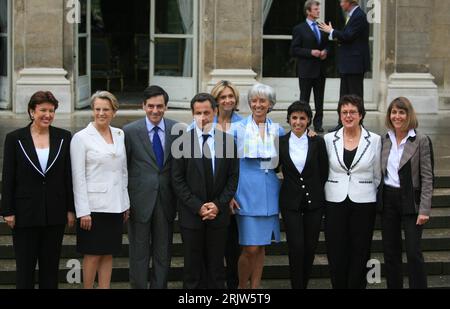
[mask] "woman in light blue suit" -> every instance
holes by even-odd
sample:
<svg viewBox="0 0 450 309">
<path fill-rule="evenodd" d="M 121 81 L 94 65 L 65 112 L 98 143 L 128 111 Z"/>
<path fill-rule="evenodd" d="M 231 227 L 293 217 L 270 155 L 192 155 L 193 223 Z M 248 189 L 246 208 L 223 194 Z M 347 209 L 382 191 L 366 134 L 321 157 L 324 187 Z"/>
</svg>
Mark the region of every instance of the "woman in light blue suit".
<svg viewBox="0 0 450 309">
<path fill-rule="evenodd" d="M 240 173 L 238 189 L 235 198 L 232 202 L 232 212 L 236 212 L 236 216 L 239 233 L 239 242 L 242 247 L 242 251 L 239 261 L 239 288 L 259 288 L 263 269 L 266 245 L 270 245 L 273 239 L 278 242 L 280 241 L 279 210 L 278 203 L 280 183 L 275 172 L 277 165 L 277 153 L 279 136 L 284 135 L 284 131 L 279 125 L 272 122 L 266 115 L 273 109 L 276 102 L 276 96 L 272 87 L 266 85 L 258 84 L 249 89 L 248 100 L 252 112 L 250 116 L 232 125 L 232 131 L 237 140 L 238 153 L 240 157 Z"/>
</svg>

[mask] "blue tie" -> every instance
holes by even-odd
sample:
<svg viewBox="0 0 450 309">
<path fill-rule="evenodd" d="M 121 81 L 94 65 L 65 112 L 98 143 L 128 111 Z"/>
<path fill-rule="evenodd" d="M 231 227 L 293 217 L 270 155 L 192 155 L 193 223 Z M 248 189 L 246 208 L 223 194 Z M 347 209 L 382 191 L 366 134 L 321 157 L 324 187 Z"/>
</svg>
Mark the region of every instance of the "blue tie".
<svg viewBox="0 0 450 309">
<path fill-rule="evenodd" d="M 157 163 L 160 169 L 164 168 L 163 167 L 164 159 L 164 153 L 161 140 L 159 136 L 158 131 L 161 129 L 157 126 L 156 125 L 153 129 L 154 132 L 152 144 L 153 146 L 153 150 L 155 154 Z"/>
<path fill-rule="evenodd" d="M 317 23 L 315 22 L 312 23 L 312 24 L 314 32 L 315 35 L 318 43 L 320 44 L 320 35 L 319 31 L 317 27 Z"/>
</svg>

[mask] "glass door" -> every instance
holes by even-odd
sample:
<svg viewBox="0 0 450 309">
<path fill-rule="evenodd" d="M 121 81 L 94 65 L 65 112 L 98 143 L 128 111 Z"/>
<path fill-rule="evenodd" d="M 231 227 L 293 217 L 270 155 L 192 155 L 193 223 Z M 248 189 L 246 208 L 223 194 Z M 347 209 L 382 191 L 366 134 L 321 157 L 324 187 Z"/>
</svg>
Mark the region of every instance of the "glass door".
<svg viewBox="0 0 450 309">
<path fill-rule="evenodd" d="M 191 99 L 195 94 L 197 90 L 198 62 L 198 50 L 197 46 L 198 28 L 198 0 L 151 0 L 150 29 L 150 61 L 149 76 L 150 84 L 155 84 L 164 88 L 170 94 L 170 107 L 187 107 Z"/>
<path fill-rule="evenodd" d="M 11 1 L 9 0 L 0 0 L 0 109 L 11 109 L 10 88 L 11 54 L 10 52 L 11 48 L 10 36 L 11 22 L 10 14 Z"/>
<path fill-rule="evenodd" d="M 81 21 L 76 27 L 76 69 L 77 75 L 76 108 L 80 109 L 89 105 L 89 101 L 91 94 L 91 17 L 91 0 L 79 0 Z"/>
</svg>

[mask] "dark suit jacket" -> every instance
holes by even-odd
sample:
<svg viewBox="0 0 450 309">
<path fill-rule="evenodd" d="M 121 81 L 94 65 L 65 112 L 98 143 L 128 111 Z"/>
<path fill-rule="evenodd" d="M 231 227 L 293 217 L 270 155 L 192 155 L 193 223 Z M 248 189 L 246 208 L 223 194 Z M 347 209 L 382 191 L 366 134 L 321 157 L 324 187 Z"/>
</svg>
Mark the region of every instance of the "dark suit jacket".
<svg viewBox="0 0 450 309">
<path fill-rule="evenodd" d="M 289 151 L 289 141 L 292 131 L 280 138 L 280 164 L 282 168 L 284 178 L 281 187 L 279 201 L 280 210 L 291 210 L 298 211 L 302 205 L 309 209 L 316 209 L 324 206 L 324 186 L 328 178 L 328 157 L 325 143 L 322 137 L 318 136 L 312 137 L 308 137 L 308 152 L 304 169 L 301 175 L 293 163 Z"/>
<path fill-rule="evenodd" d="M 427 136 L 418 133 L 415 137 L 411 137 L 407 140 L 401 160 L 398 173 L 400 181 L 402 199 L 401 203 L 403 214 L 418 214 L 430 216 L 433 191 L 433 169 L 432 171 L 431 145 Z M 387 174 L 387 166 L 392 143 L 388 134 L 382 138 L 382 152 L 381 156 L 382 180 Z M 382 211 L 382 193 L 380 193 L 378 207 Z M 382 192 L 382 186 L 379 191 Z"/>
<path fill-rule="evenodd" d="M 162 170 L 158 167 L 152 144 L 149 138 L 145 119 L 140 119 L 123 127 L 125 134 L 125 145 L 127 153 L 128 173 L 128 189 L 130 200 L 131 220 L 141 223 L 145 223 L 150 220 L 156 204 L 159 202 L 166 217 L 169 222 L 173 222 L 176 215 L 176 202 L 172 188 L 171 179 L 172 158 L 171 151 L 172 143 L 178 137 L 171 134 L 172 129 L 176 122 L 169 119 L 164 119 L 165 131 L 164 165 Z"/>
<path fill-rule="evenodd" d="M 70 153 L 71 132 L 50 126 L 50 153 L 46 171 L 42 171 L 33 142 L 29 126 L 9 133 L 6 137 L 4 151 L 4 159 L 2 181 L 2 197 L 0 215 L 5 216 L 16 215 L 16 227 L 40 227 L 66 224 L 68 211 L 75 212 L 73 198 Z"/>
<path fill-rule="evenodd" d="M 291 56 L 298 58 L 298 74 L 300 78 L 317 78 L 326 74 L 326 60 L 322 60 L 311 55 L 311 51 L 314 49 L 323 50 L 328 50 L 328 34 L 321 32 L 321 40 L 320 44 L 318 43 L 314 33 L 306 21 L 298 25 L 293 30 L 293 37 L 291 45 Z"/>
<path fill-rule="evenodd" d="M 180 226 L 191 229 L 200 229 L 205 222 L 214 228 L 222 228 L 228 225 L 230 216 L 229 203 L 234 196 L 237 189 L 239 176 L 239 162 L 233 136 L 227 134 L 221 131 L 215 130 L 215 148 L 216 154 L 215 158 L 214 187 L 213 201 L 207 201 L 206 184 L 202 158 L 195 158 L 194 151 L 200 152 L 199 145 L 195 129 L 183 134 L 183 143 L 180 147 L 182 153 L 182 157 L 177 159 L 175 153 L 174 155 L 172 170 L 172 181 L 175 192 L 178 198 L 178 206 Z M 206 202 L 214 202 L 219 209 L 219 213 L 215 220 L 203 222 L 199 214 L 200 209 Z M 226 152 L 232 153 L 232 158 L 226 158 Z M 222 151 L 218 150 L 222 147 Z"/>
<path fill-rule="evenodd" d="M 370 56 L 369 37 L 370 29 L 366 14 L 364 12 L 360 7 L 356 8 L 348 22 L 342 31 L 335 29 L 333 33 L 333 39 L 337 39 L 339 43 L 338 56 L 338 63 L 339 73 L 344 74 L 362 74 L 370 70 Z"/>
</svg>

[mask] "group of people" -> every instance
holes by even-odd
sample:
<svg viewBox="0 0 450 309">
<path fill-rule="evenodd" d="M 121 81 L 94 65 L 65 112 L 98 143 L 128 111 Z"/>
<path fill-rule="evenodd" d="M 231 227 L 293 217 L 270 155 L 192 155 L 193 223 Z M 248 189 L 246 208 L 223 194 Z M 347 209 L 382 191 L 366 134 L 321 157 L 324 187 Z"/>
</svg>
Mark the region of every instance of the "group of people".
<svg viewBox="0 0 450 309">
<path fill-rule="evenodd" d="M 424 261 L 420 246 L 423 225 L 429 220 L 433 187 L 432 152 L 430 139 L 416 131 L 418 123 L 412 104 L 405 97 L 397 98 L 390 105 L 386 115 L 387 134 L 381 137 L 363 127 L 365 111 L 360 97 L 354 95 L 342 96 L 337 111 L 343 128 L 322 137 L 309 128 L 313 120 L 311 108 L 306 102 L 296 101 L 288 109 L 286 118 L 291 130 L 286 135 L 284 129 L 268 117 L 276 102 L 276 94 L 271 86 L 255 84 L 247 94 L 251 114 L 245 118 L 238 116 L 239 92 L 231 82 L 219 81 L 210 94 L 200 93 L 193 98 L 190 105 L 194 121 L 190 126 L 184 126 L 164 117 L 170 97 L 160 86 L 150 86 L 145 90 L 142 106 L 146 116 L 125 126 L 122 130 L 110 126 L 119 106 L 115 96 L 105 91 L 96 92 L 91 99 L 93 122 L 72 137 L 70 132 L 52 126 L 59 101 L 49 92 L 38 91 L 31 98 L 27 109 L 32 123 L 24 128 L 9 133 L 5 139 L 1 214 L 12 230 L 18 288 L 33 288 L 35 268 L 39 263 L 39 288 L 58 288 L 58 268 L 65 225 L 77 226 L 77 251 L 83 255 L 83 285 L 92 289 L 97 275 L 99 288 L 110 288 L 113 255 L 121 253 L 124 224 L 128 225 L 130 283 L 133 288 L 167 288 L 175 217 L 177 213 L 184 253 L 184 288 L 260 288 L 266 246 L 280 241 L 280 212 L 285 226 L 289 255 L 290 277 L 293 288 L 300 289 L 308 286 L 323 219 L 331 280 L 333 288 L 365 288 L 376 210 L 381 212 L 386 277 L 389 288 L 403 288 L 401 230 L 405 232 L 410 288 L 426 288 L 427 282 Z"/>
</svg>

